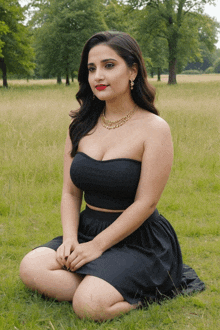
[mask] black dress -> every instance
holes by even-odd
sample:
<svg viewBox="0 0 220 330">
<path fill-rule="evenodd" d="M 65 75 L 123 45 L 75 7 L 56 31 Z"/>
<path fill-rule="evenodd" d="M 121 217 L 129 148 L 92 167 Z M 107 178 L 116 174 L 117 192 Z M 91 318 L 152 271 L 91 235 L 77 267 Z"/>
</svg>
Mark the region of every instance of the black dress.
<svg viewBox="0 0 220 330">
<path fill-rule="evenodd" d="M 174 230 L 167 220 L 155 210 L 153 214 L 134 232 L 123 240 L 106 251 L 98 258 L 86 264 L 76 271 L 76 273 L 95 276 L 101 278 L 109 283 L 119 291 L 126 301 L 132 304 L 151 300 L 155 300 L 159 297 L 170 296 L 188 280 L 184 279 L 182 258 L 180 247 Z M 71 178 L 75 185 L 85 192 L 85 201 L 89 204 L 100 208 L 116 210 L 121 210 L 126 208 L 133 203 L 140 176 L 141 166 L 141 162 L 127 158 L 120 158 L 103 161 L 96 160 L 79 151 L 75 156 L 71 166 L 70 172 Z M 119 217 L 121 213 L 96 211 L 88 207 L 81 212 L 79 225 L 78 236 L 79 243 L 87 242 L 91 240 Z M 56 250 L 62 243 L 62 235 L 43 245 Z"/>
</svg>

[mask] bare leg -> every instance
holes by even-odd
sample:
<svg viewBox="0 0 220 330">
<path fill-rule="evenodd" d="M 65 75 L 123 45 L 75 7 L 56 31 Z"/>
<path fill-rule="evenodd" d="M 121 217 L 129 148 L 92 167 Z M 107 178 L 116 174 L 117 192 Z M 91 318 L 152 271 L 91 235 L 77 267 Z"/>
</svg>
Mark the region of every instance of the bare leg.
<svg viewBox="0 0 220 330">
<path fill-rule="evenodd" d="M 87 275 L 78 287 L 74 295 L 73 300 L 73 308 L 76 314 L 81 318 L 87 317 L 97 321 L 102 321 L 107 320 L 128 312 L 133 309 L 137 308 L 138 304 L 132 305 L 125 301 L 122 295 L 111 285 L 105 281 L 99 278 L 93 276 Z"/>
<path fill-rule="evenodd" d="M 21 263 L 20 268 L 20 276 L 22 280 L 25 285 L 33 290 L 37 290 L 39 293 L 44 294 L 49 297 L 54 298 L 60 301 L 72 301 L 73 296 L 78 286 L 81 282 L 83 278 L 81 275 L 75 274 L 62 269 L 60 265 L 56 259 L 56 252 L 49 248 L 44 247 L 40 247 L 32 251 L 25 256 Z"/>
</svg>

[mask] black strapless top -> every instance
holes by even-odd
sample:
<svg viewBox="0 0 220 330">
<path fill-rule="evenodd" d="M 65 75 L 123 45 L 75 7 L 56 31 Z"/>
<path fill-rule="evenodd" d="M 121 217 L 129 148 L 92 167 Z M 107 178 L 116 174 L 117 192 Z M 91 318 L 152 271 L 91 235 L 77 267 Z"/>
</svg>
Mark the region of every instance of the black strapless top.
<svg viewBox="0 0 220 330">
<path fill-rule="evenodd" d="M 114 210 L 124 210 L 133 203 L 139 181 L 141 168 L 141 162 L 127 158 L 119 158 L 101 161 L 94 159 L 82 152 L 77 152 L 71 165 L 70 171 L 70 175 L 73 182 L 77 187 L 85 192 L 85 196 L 84 196 L 86 203 L 96 207 Z"/>
</svg>

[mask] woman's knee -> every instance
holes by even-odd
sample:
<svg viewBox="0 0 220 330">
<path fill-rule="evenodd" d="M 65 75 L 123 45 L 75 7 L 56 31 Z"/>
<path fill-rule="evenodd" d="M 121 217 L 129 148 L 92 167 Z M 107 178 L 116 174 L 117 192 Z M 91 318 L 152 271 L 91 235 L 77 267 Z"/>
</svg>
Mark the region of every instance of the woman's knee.
<svg viewBox="0 0 220 330">
<path fill-rule="evenodd" d="M 32 251 L 26 255 L 25 256 L 22 260 L 20 266 L 19 273 L 20 277 L 24 284 L 31 286 L 31 284 L 33 281 L 34 268 L 33 257 L 32 252 L 34 251 Z"/>
<path fill-rule="evenodd" d="M 41 271 L 46 270 L 54 264 L 54 268 L 57 264 L 55 257 L 55 251 L 52 250 L 47 248 L 38 248 L 34 250 L 33 250 L 26 255 L 25 256 L 21 262 L 20 266 L 20 270 L 19 272 L 21 279 L 25 285 L 26 284 L 29 287 L 34 287 L 34 280 L 37 273 L 41 270 Z"/>
<path fill-rule="evenodd" d="M 111 306 L 115 304 L 124 300 L 120 293 L 113 287 L 110 284 L 99 278 L 87 275 L 78 287 L 73 297 L 73 311 L 77 314 L 79 318 L 88 318 L 92 319 L 96 321 L 103 321 L 112 318 L 111 311 Z"/>
<path fill-rule="evenodd" d="M 79 290 L 77 289 L 73 297 L 73 302 L 72 300 L 73 305 L 73 309 L 76 314 L 80 319 L 87 318 L 91 319 L 95 321 L 101 321 L 106 319 L 106 315 L 107 311 L 105 304 L 101 301 L 95 296 L 94 295 L 90 296 L 86 293 L 84 294 Z"/>
</svg>

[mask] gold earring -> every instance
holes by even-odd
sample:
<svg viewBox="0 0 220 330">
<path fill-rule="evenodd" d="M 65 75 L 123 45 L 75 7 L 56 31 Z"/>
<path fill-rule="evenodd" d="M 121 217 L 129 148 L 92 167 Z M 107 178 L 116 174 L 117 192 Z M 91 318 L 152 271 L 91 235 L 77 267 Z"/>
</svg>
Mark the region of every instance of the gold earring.
<svg viewBox="0 0 220 330">
<path fill-rule="evenodd" d="M 130 89 L 133 90 L 134 85 L 134 81 L 132 79 L 130 82 Z"/>
</svg>

